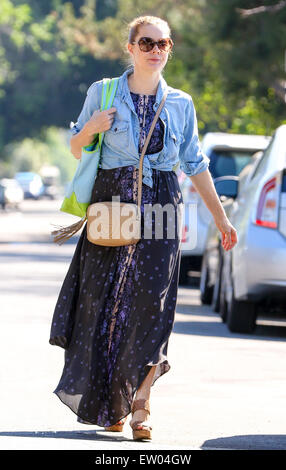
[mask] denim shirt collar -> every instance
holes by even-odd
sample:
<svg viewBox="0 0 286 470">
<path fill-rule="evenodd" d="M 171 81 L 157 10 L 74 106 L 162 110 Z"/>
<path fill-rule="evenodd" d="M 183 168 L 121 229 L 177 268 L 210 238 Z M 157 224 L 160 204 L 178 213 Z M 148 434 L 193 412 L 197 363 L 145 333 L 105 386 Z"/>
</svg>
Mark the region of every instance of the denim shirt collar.
<svg viewBox="0 0 286 470">
<path fill-rule="evenodd" d="M 121 97 L 121 99 L 127 103 L 131 109 L 135 112 L 133 101 L 131 97 L 127 79 L 129 74 L 131 74 L 134 70 L 134 66 L 132 65 L 120 76 L 118 84 L 118 92 Z M 142 182 L 152 188 L 153 187 L 152 172 L 152 167 L 149 158 L 146 153 L 143 160 L 143 177 Z M 165 91 L 168 87 L 167 83 L 161 74 L 157 89 L 156 98 L 153 109 L 156 111 L 158 108 L 163 97 Z M 139 161 L 138 164 L 139 167 Z"/>
<path fill-rule="evenodd" d="M 118 91 L 121 96 L 121 99 L 129 103 L 131 102 L 133 104 L 130 94 L 127 77 L 134 71 L 134 67 L 132 64 L 131 66 L 127 68 L 121 76 L 119 80 L 118 87 Z M 168 86 L 165 80 L 161 74 L 157 89 L 156 96 L 156 100 L 154 105 L 157 109 L 163 97 L 165 91 L 168 87 Z"/>
</svg>

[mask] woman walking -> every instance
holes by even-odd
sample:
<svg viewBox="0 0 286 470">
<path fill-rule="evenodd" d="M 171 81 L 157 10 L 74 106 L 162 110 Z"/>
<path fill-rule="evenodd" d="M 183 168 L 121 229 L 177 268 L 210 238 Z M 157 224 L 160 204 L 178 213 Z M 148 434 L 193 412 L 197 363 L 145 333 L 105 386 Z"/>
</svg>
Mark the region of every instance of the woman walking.
<svg viewBox="0 0 286 470">
<path fill-rule="evenodd" d="M 150 389 L 157 379 L 170 370 L 167 354 L 168 342 L 174 323 L 180 261 L 181 225 L 181 209 L 183 202 L 175 167 L 179 162 L 184 172 L 190 177 L 210 210 L 222 235 L 222 246 L 227 250 L 232 248 L 236 242 L 236 231 L 227 218 L 216 192 L 208 169 L 209 159 L 201 152 L 195 111 L 191 96 L 180 90 L 168 86 L 162 75 L 173 45 L 168 24 L 161 18 L 146 16 L 136 18 L 130 23 L 127 49 L 133 64 L 120 76 L 112 109 L 100 111 L 102 80 L 93 83 L 89 88 L 83 108 L 73 129 L 71 151 L 76 158 L 80 158 L 82 147 L 92 142 L 96 133 L 105 132 L 101 155 L 101 163 L 94 183 L 91 203 L 111 200 L 115 194 L 124 202 L 136 202 L 140 154 L 164 92 L 168 89 L 167 98 L 153 131 L 143 162 L 142 198 L 141 202 L 142 238 L 137 244 L 113 247 L 96 245 L 88 241 L 84 226 L 56 303 L 51 327 L 50 344 L 65 348 L 65 362 L 61 378 L 54 392 L 78 417 L 79 422 L 101 426 L 111 431 L 121 431 L 128 415 L 132 413 L 130 423 L 134 439 L 151 439 L 150 404 Z M 151 220 L 152 237 L 144 237 L 144 207 L 156 204 L 163 208 L 167 205 L 174 209 L 174 218 L 168 216 L 156 221 Z M 176 228 L 174 237 L 169 235 L 170 225 Z M 161 236 L 155 236 L 159 225 Z"/>
</svg>

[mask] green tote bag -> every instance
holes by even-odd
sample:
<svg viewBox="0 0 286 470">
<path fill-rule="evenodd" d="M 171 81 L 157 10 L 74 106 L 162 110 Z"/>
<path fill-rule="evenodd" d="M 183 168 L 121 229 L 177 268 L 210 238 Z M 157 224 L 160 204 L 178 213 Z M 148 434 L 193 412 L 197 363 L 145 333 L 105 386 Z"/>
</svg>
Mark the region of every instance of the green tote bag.
<svg viewBox="0 0 286 470">
<path fill-rule="evenodd" d="M 100 159 L 102 142 L 104 137 L 104 132 L 96 134 L 92 143 L 82 148 L 82 155 L 73 178 L 69 184 L 63 201 L 60 210 L 73 215 L 81 217 L 80 221 L 67 227 L 63 227 L 51 233 L 54 238 L 54 242 L 61 244 L 78 231 L 85 222 L 87 218 L 86 213 L 91 200 L 92 191 L 95 179 L 97 175 Z M 112 106 L 118 83 L 119 77 L 111 79 L 104 77 L 103 82 L 101 102 L 101 111 L 111 108 Z"/>
</svg>

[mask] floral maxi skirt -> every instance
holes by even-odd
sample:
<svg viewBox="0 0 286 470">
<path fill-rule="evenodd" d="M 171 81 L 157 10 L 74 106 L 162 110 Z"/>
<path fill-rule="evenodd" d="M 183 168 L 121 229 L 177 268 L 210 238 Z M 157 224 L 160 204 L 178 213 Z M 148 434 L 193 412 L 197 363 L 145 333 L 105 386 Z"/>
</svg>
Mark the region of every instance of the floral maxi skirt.
<svg viewBox="0 0 286 470">
<path fill-rule="evenodd" d="M 79 239 L 56 303 L 52 320 L 49 343 L 65 349 L 64 367 L 59 383 L 54 392 L 78 417 L 79 422 L 100 426 L 110 426 L 130 413 L 132 402 L 136 392 L 153 366 L 157 365 L 152 384 L 162 375 L 170 370 L 167 354 L 168 342 L 174 322 L 179 277 L 182 209 L 183 202 L 176 172 L 152 169 L 153 188 L 142 183 L 141 220 L 141 239 L 137 244 L 111 247 L 92 244 L 87 240 L 85 224 Z M 136 202 L 139 170 L 132 165 L 113 169 L 99 169 L 93 188 L 91 203 L 112 200 L 112 196 L 120 196 L 120 202 Z M 144 205 L 159 204 L 163 207 L 167 204 L 173 211 L 162 211 L 162 217 L 156 215 L 156 226 L 154 210 L 150 220 L 152 236 L 144 237 Z M 163 230 L 156 236 L 155 227 Z"/>
</svg>

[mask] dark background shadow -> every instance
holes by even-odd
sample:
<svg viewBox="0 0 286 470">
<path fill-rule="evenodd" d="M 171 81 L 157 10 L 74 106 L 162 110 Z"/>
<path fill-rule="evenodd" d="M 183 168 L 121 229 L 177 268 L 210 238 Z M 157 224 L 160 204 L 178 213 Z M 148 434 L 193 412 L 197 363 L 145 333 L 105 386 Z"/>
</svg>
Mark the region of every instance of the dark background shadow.
<svg viewBox="0 0 286 470">
<path fill-rule="evenodd" d="M 281 325 L 275 325 L 276 316 L 269 313 L 269 316 L 265 315 L 258 315 L 257 320 L 257 324 L 253 333 L 252 334 L 236 333 L 230 332 L 226 324 L 222 322 L 219 313 L 213 312 L 210 305 L 197 304 L 197 300 L 198 296 L 197 292 L 197 288 L 187 287 L 183 288 L 188 290 L 188 302 L 190 303 L 185 304 L 181 302 L 176 305 L 176 312 L 183 315 L 188 315 L 189 320 L 175 322 L 173 330 L 175 333 L 182 334 L 186 334 L 204 336 L 213 336 L 231 338 L 277 341 L 285 341 L 286 337 L 286 318 L 279 318 Z M 273 321 L 273 324 L 259 324 L 260 319 L 266 319 L 270 322 Z M 196 301 L 196 305 L 192 304 L 191 298 L 192 292 Z M 191 317 L 196 317 L 193 322 Z M 203 321 L 199 321 L 201 317 Z"/>
<path fill-rule="evenodd" d="M 129 439 L 121 435 L 113 435 L 117 433 L 112 433 L 103 429 L 99 430 L 90 430 L 54 431 L 22 431 L 0 432 L 0 436 L 12 437 L 39 438 L 68 439 L 89 440 L 97 440 L 114 442 L 133 441 L 132 437 Z"/>
<path fill-rule="evenodd" d="M 202 450 L 220 449 L 239 450 L 286 450 L 286 435 L 275 434 L 271 435 L 267 434 L 262 434 L 260 435 L 242 435 L 225 437 L 214 439 L 206 440 L 201 447 Z"/>
</svg>

